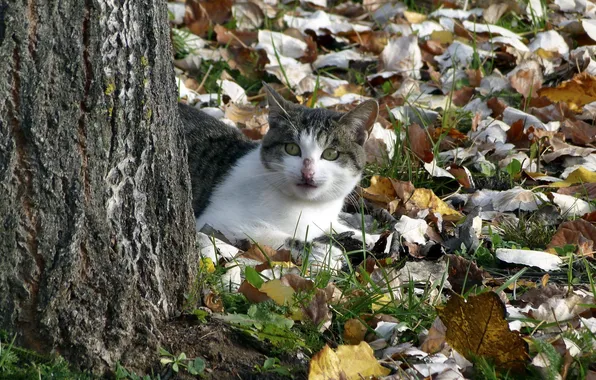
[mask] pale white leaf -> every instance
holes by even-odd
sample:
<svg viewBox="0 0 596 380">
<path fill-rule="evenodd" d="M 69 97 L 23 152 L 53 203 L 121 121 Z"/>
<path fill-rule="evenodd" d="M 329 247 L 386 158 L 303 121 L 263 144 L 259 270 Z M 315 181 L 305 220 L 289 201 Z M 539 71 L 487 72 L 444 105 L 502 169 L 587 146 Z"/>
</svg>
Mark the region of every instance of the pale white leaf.
<svg viewBox="0 0 596 380">
<path fill-rule="evenodd" d="M 401 236 L 404 239 L 408 242 L 413 243 L 422 244 L 426 243 L 425 235 L 428 228 L 428 224 L 424 220 L 420 219 L 414 219 L 409 217 L 403 214 L 396 224 L 394 228 Z"/>
<path fill-rule="evenodd" d="M 464 21 L 463 24 L 464 28 L 471 32 L 482 33 L 489 33 L 493 35 L 497 34 L 500 35 L 511 38 L 521 40 L 522 37 L 506 28 L 495 25 L 485 24 L 468 21 Z"/>
<path fill-rule="evenodd" d="M 424 163 L 424 168 L 431 176 L 436 177 L 444 177 L 448 178 L 455 179 L 455 177 L 445 169 L 441 168 L 437 165 L 436 160 L 433 159 L 433 161 L 429 163 Z"/>
<path fill-rule="evenodd" d="M 561 194 L 557 193 L 552 193 L 553 198 L 553 202 L 561 209 L 561 213 L 566 217 L 580 217 L 588 213 L 592 212 L 595 208 L 585 201 L 577 198 L 570 195 Z"/>
<path fill-rule="evenodd" d="M 258 30 L 258 43 L 256 47 L 258 49 L 263 49 L 270 55 L 275 56 L 277 51 L 278 55 L 294 58 L 299 58 L 304 55 L 308 47 L 304 41 L 282 33 L 269 31 L 270 30 Z"/>
<path fill-rule="evenodd" d="M 537 210 L 540 204 L 544 203 L 542 194 L 534 194 L 531 190 L 527 190 L 518 186 L 508 190 L 499 192 L 493 196 L 492 201 L 494 210 L 503 212 L 508 211 L 520 210 L 527 211 L 533 211 Z"/>
<path fill-rule="evenodd" d="M 569 47 L 561 35 L 557 32 L 553 30 L 538 33 L 534 39 L 530 42 L 529 47 L 530 51 L 534 52 L 539 49 L 551 52 L 557 52 L 561 55 L 565 55 L 569 53 Z"/>
<path fill-rule="evenodd" d="M 231 101 L 235 103 L 242 104 L 248 104 L 247 96 L 243 88 L 236 83 L 232 81 L 224 79 L 217 82 L 220 87 L 222 93 L 230 97 Z"/>
<path fill-rule="evenodd" d="M 374 61 L 377 59 L 372 56 L 363 54 L 358 52 L 354 50 L 343 50 L 345 51 L 336 52 L 318 56 L 318 57 L 312 65 L 317 69 L 324 67 L 331 66 L 341 68 L 349 68 L 350 61 Z"/>
<path fill-rule="evenodd" d="M 499 248 L 496 251 L 496 257 L 500 260 L 509 263 L 537 267 L 545 271 L 550 271 L 559 270 L 559 268 L 562 264 L 562 259 L 558 256 L 541 251 Z"/>
<path fill-rule="evenodd" d="M 388 43 L 383 50 L 380 57 L 384 66 L 384 71 L 395 72 L 418 79 L 420 78 L 420 70 L 423 66 L 421 51 L 418 44 L 418 40 L 415 35 L 395 38 L 390 39 Z"/>
<path fill-rule="evenodd" d="M 596 40 L 596 20 L 592 19 L 582 19 L 582 25 L 586 33 L 592 40 Z"/>
</svg>

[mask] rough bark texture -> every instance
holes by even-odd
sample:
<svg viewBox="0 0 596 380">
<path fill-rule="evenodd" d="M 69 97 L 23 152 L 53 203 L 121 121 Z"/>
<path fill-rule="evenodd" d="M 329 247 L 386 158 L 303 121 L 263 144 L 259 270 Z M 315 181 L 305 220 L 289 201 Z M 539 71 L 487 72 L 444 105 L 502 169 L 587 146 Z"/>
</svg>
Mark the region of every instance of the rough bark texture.
<svg viewBox="0 0 596 380">
<path fill-rule="evenodd" d="M 41 352 L 56 351 L 82 368 L 101 373 L 119 361 L 138 367 L 159 342 L 158 322 L 177 313 L 196 272 L 197 257 L 193 250 L 194 232 L 186 154 L 178 116 L 165 1 L 154 0 L 0 0 L 0 328 L 18 333 L 19 342 Z"/>
</svg>

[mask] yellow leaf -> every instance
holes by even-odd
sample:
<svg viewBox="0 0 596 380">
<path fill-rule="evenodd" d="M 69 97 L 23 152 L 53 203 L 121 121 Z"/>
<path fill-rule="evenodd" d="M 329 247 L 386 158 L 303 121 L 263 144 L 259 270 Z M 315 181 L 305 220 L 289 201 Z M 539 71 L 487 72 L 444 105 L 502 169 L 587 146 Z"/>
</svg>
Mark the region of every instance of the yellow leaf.
<svg viewBox="0 0 596 380">
<path fill-rule="evenodd" d="M 446 340 L 449 345 L 469 360 L 476 356 L 484 357 L 493 361 L 497 367 L 514 371 L 525 371 L 528 359 L 528 346 L 517 331 L 510 331 L 508 323 L 505 318 L 505 306 L 496 293 L 488 292 L 475 296 L 471 296 L 466 300 L 455 293 L 444 307 L 437 308 L 438 315 L 446 327 Z"/>
<path fill-rule="evenodd" d="M 353 318 L 345 322 L 344 329 L 343 337 L 345 342 L 351 345 L 355 345 L 358 344 L 364 340 L 365 335 L 367 331 L 367 326 L 358 319 Z"/>
<path fill-rule="evenodd" d="M 358 380 L 374 376 L 378 377 L 388 375 L 390 370 L 380 365 L 374 355 L 372 348 L 366 342 L 362 342 L 358 345 L 339 345 L 336 352 L 326 346 L 312 358 L 310 365 L 309 380 L 350 379 Z"/>
<path fill-rule="evenodd" d="M 274 279 L 262 284 L 258 290 L 266 294 L 278 304 L 284 306 L 282 305 L 287 305 L 292 306 L 293 302 L 293 296 L 295 292 L 293 288 L 289 286 L 285 285 L 278 279 Z"/>
<path fill-rule="evenodd" d="M 214 273 L 215 271 L 215 266 L 211 258 L 207 257 L 203 257 L 200 262 L 199 265 L 200 265 L 200 269 L 205 271 L 208 273 Z"/>
<path fill-rule="evenodd" d="M 404 11 L 404 16 L 409 23 L 413 24 L 417 24 L 427 20 L 427 16 L 423 14 L 415 12 L 409 11 Z"/>
<path fill-rule="evenodd" d="M 387 294 L 383 294 L 380 298 L 378 298 L 372 303 L 371 307 L 372 311 L 378 311 L 380 310 L 392 302 L 391 296 Z"/>
<path fill-rule="evenodd" d="M 418 208 L 423 209 L 429 208 L 433 213 L 437 212 L 441 214 L 445 220 L 458 220 L 463 217 L 459 212 L 449 207 L 446 203 L 436 196 L 432 190 L 428 189 L 416 189 L 411 197 L 408 201 L 415 204 Z"/>
<path fill-rule="evenodd" d="M 596 172 L 589 171 L 583 167 L 579 167 L 579 168 L 575 170 L 571 173 L 569 175 L 564 181 L 552 183 L 549 185 L 552 187 L 568 187 L 575 184 L 590 183 L 596 183 Z"/>
<path fill-rule="evenodd" d="M 444 31 L 432 31 L 430 39 L 437 41 L 441 43 L 448 44 L 452 43 L 454 41 L 454 37 L 452 33 L 451 32 L 447 30 L 442 30 Z"/>
<path fill-rule="evenodd" d="M 564 102 L 568 104 L 570 109 L 580 113 L 584 105 L 596 101 L 596 77 L 588 74 L 584 72 L 576 75 L 570 80 L 565 82 L 554 88 L 541 88 L 538 93 L 541 96 L 545 96 L 553 102 Z"/>
<path fill-rule="evenodd" d="M 384 203 L 388 203 L 394 199 L 397 195 L 392 183 L 390 179 L 385 177 L 377 176 L 376 175 L 371 178 L 370 183 L 370 187 L 363 189 L 363 194 L 364 198 L 374 201 Z"/>
</svg>

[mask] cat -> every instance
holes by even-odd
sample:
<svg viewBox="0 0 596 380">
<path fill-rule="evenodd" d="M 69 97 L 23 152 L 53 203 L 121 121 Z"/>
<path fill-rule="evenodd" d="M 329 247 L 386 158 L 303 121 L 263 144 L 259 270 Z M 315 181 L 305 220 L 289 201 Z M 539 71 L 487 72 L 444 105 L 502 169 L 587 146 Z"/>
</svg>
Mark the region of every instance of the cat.
<svg viewBox="0 0 596 380">
<path fill-rule="evenodd" d="M 377 118 L 379 106 L 375 100 L 367 100 L 346 114 L 324 109 L 312 109 L 287 101 L 265 83 L 269 107 L 269 130 L 260 143 L 249 140 L 238 130 L 192 107 L 180 104 L 179 108 L 188 149 L 188 162 L 192 186 L 193 204 L 197 231 L 207 224 L 234 242 L 247 239 L 276 248 L 290 248 L 295 255 L 303 246 L 299 242 L 311 242 L 314 253 L 309 257 L 309 261 L 335 263 L 341 260 L 342 252 L 324 237 L 332 232 L 338 233 L 354 231 L 356 237 L 362 237 L 362 233 L 340 223 L 338 217 L 346 198 L 360 181 L 365 162 L 364 144 Z"/>
</svg>

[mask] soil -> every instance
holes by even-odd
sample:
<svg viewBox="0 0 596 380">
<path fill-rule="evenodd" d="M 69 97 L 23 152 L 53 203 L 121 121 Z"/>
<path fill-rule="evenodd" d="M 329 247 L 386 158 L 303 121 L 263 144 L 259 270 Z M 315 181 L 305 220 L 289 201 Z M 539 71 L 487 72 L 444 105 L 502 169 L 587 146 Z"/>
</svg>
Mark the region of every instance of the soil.
<svg viewBox="0 0 596 380">
<path fill-rule="evenodd" d="M 200 323 L 194 318 L 181 318 L 167 323 L 162 328 L 164 348 L 175 355 L 184 352 L 188 358 L 202 357 L 206 363 L 205 375 L 201 379 L 241 379 L 245 380 L 256 379 L 274 380 L 281 379 L 288 379 L 288 377 L 270 372 L 261 373 L 255 369 L 255 365 L 262 365 L 268 356 L 273 356 L 266 344 L 244 334 L 217 320 L 211 320 L 207 323 Z M 275 355 L 281 362 L 280 364 L 291 370 L 294 379 L 307 379 L 308 367 L 306 360 L 301 360 L 295 355 Z M 169 372 L 161 373 L 161 379 L 190 379 L 195 378 L 187 373 L 174 374 L 170 369 Z"/>
</svg>

